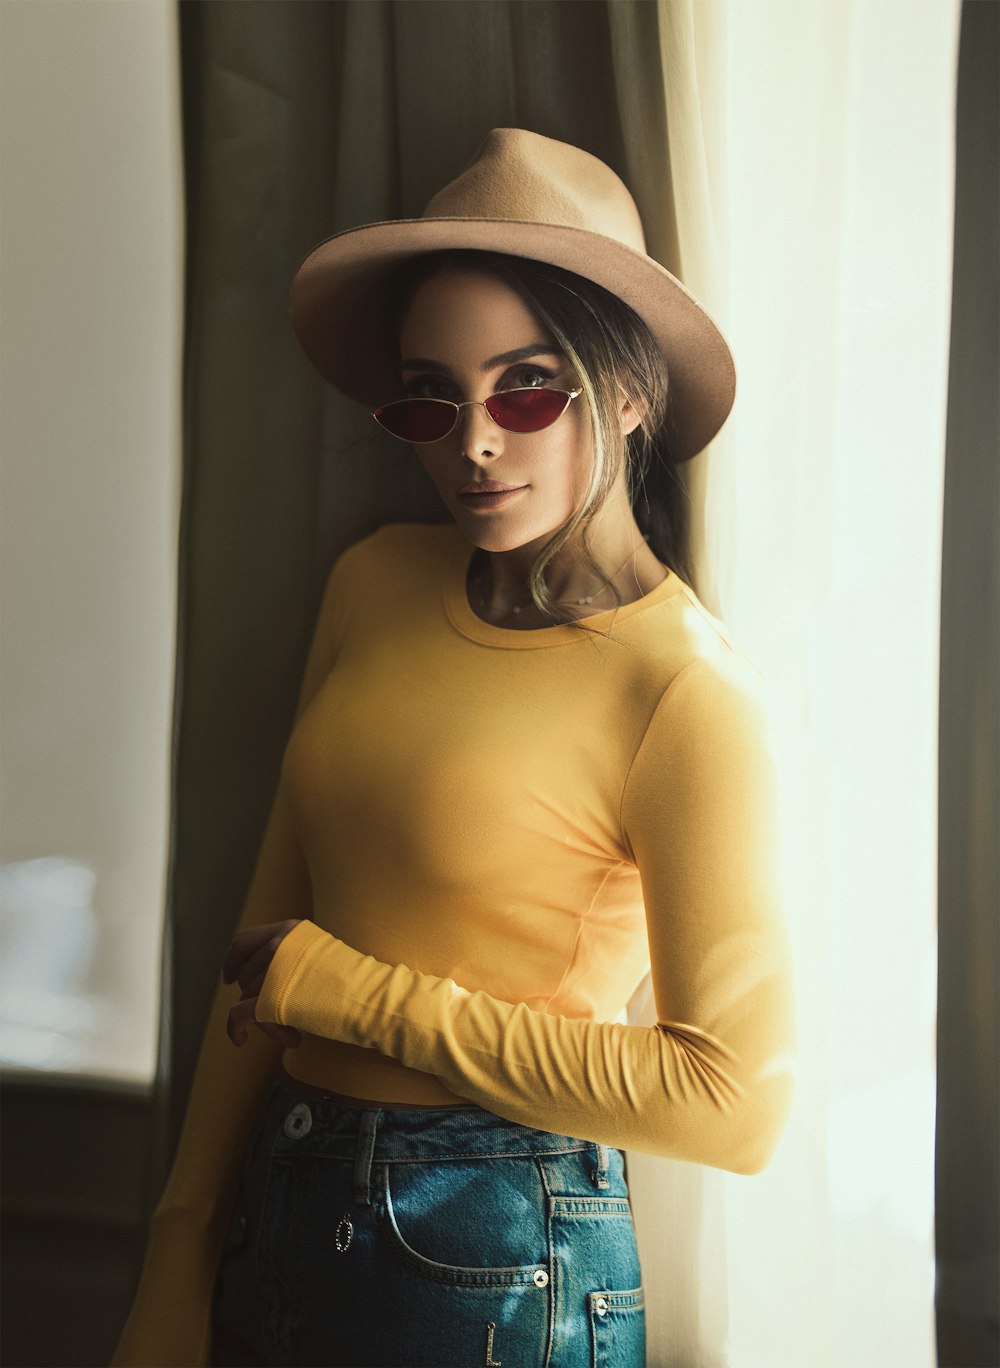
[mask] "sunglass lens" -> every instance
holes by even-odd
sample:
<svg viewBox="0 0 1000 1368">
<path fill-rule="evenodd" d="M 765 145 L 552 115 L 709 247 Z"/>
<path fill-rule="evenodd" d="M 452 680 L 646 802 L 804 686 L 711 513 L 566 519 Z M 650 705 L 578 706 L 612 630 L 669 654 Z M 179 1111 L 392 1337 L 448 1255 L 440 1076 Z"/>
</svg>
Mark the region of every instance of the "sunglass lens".
<svg viewBox="0 0 1000 1368">
<path fill-rule="evenodd" d="M 448 434 L 455 421 L 455 410 L 452 405 L 434 399 L 408 399 L 386 405 L 374 412 L 375 418 L 385 429 L 398 438 L 415 443 L 436 441 Z"/>
<path fill-rule="evenodd" d="M 540 388 L 507 391 L 491 396 L 486 402 L 487 409 L 499 425 L 510 431 L 524 433 L 538 431 L 555 422 L 567 406 L 568 398 L 564 392 Z"/>
</svg>

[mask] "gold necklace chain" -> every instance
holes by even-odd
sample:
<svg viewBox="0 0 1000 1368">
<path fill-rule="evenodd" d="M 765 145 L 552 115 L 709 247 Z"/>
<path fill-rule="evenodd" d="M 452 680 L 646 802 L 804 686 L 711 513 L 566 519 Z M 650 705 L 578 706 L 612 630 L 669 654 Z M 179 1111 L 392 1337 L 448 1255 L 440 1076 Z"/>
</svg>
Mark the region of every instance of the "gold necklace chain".
<svg viewBox="0 0 1000 1368">
<path fill-rule="evenodd" d="M 593 593 L 576 598 L 575 603 L 579 606 L 589 606 L 595 598 L 611 589 L 618 577 L 637 553 L 638 548 L 634 548 L 628 557 L 609 579 L 609 583 L 603 585 Z M 484 571 L 480 571 L 472 576 L 471 586 L 476 587 L 477 597 L 476 608 L 481 609 L 487 607 L 487 597 L 485 584 L 486 576 Z M 503 616 L 518 615 L 525 609 L 535 606 L 532 598 L 527 603 L 516 605 L 493 611 L 495 616 Z M 565 599 L 556 601 L 567 605 L 571 600 Z"/>
</svg>

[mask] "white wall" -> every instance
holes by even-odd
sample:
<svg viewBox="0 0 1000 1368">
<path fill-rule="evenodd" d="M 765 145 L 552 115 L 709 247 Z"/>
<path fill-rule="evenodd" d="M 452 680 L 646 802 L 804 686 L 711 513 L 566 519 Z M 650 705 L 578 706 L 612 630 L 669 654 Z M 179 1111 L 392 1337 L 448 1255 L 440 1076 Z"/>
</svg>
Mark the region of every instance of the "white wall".
<svg viewBox="0 0 1000 1368">
<path fill-rule="evenodd" d="M 175 5 L 169 0 L 3 0 L 0 4 L 0 300 L 0 440 L 2 444 L 2 588 L 0 869 L 0 1056 L 4 1063 L 148 1081 L 153 1069 L 166 857 L 179 482 L 179 398 L 182 289 L 182 193 Z"/>
</svg>

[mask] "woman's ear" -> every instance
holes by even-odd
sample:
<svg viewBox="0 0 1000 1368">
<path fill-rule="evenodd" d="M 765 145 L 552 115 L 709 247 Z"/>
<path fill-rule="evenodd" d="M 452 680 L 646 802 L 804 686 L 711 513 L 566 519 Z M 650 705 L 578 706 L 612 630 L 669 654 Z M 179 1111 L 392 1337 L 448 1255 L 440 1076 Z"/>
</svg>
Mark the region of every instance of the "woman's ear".
<svg viewBox="0 0 1000 1368">
<path fill-rule="evenodd" d="M 628 435 L 639 426 L 644 416 L 646 407 L 644 404 L 632 401 L 625 392 L 621 391 L 621 399 L 620 420 L 623 434 Z"/>
</svg>

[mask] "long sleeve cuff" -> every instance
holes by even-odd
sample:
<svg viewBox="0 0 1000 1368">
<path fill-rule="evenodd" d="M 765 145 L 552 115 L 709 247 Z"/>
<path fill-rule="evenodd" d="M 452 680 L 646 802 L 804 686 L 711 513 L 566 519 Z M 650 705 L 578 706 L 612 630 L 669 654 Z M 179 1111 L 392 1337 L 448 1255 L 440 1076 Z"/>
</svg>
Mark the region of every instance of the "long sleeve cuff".
<svg viewBox="0 0 1000 1368">
<path fill-rule="evenodd" d="M 515 1122 L 614 1146 L 703 1163 L 742 1173 L 755 1173 L 765 1165 L 783 1127 L 792 1093 L 786 1014 L 778 1003 L 768 1004 L 770 1030 L 760 1030 L 761 1003 L 754 1005 L 750 1058 L 703 1028 L 665 1021 L 651 1027 L 559 1017 L 464 989 L 453 981 L 386 964 L 360 953 L 310 922 L 303 922 L 281 941 L 255 1007 L 258 1020 L 290 1025 L 309 1033 L 382 1052 L 410 1068 L 437 1076 L 449 1090 Z"/>
</svg>

